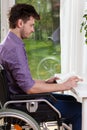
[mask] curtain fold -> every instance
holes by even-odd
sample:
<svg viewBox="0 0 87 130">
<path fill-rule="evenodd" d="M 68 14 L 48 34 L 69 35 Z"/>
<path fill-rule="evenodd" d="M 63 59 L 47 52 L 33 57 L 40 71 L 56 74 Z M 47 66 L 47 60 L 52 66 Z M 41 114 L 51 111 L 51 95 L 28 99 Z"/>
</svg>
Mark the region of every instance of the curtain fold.
<svg viewBox="0 0 87 130">
<path fill-rule="evenodd" d="M 85 79 L 86 82 L 87 80 L 87 44 L 84 44 L 84 51 L 83 56 L 84 56 L 83 59 L 83 76 Z M 85 10 L 87 14 L 87 0 L 85 0 L 84 11 L 85 14 Z M 85 37 L 84 39 L 84 43 L 85 43 Z M 84 31 L 83 34 L 84 36 Z"/>
<path fill-rule="evenodd" d="M 83 42 L 83 38 L 81 32 L 80 34 L 80 30 L 82 19 L 83 13 L 85 0 L 60 0 L 60 28 L 61 32 L 60 30 L 61 47 L 61 73 L 70 73 L 75 72 L 77 74 L 82 75 L 83 71 L 83 47 L 84 49 L 83 45 L 84 44 Z"/>
</svg>

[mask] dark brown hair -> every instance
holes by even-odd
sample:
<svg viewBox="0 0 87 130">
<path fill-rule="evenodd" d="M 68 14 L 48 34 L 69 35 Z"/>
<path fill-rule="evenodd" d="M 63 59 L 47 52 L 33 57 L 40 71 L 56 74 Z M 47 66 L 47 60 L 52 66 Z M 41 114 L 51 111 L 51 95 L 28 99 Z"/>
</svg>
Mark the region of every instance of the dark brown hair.
<svg viewBox="0 0 87 130">
<path fill-rule="evenodd" d="M 28 19 L 29 21 L 30 16 L 34 17 L 36 20 L 39 20 L 40 18 L 39 14 L 38 14 L 33 6 L 28 4 L 17 4 L 13 6 L 9 12 L 8 16 L 9 24 L 10 29 L 11 28 L 15 28 L 16 26 L 16 22 L 17 24 L 18 19 L 22 19 L 25 23 Z"/>
</svg>

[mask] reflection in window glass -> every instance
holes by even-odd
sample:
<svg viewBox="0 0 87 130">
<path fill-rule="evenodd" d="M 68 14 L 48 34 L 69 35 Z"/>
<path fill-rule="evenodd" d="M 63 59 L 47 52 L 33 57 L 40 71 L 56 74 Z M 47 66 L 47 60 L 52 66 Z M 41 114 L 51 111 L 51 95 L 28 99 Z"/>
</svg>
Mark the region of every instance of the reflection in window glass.
<svg viewBox="0 0 87 130">
<path fill-rule="evenodd" d="M 28 3 L 33 5 L 36 9 L 40 15 L 41 19 L 40 21 L 36 21 L 35 27 L 35 31 L 29 39 L 25 40 L 24 40 L 26 47 L 27 54 L 30 68 L 33 78 L 37 78 L 44 79 L 48 78 L 56 73 L 60 73 L 61 69 L 60 64 L 60 11 L 60 0 L 16 0 L 16 3 Z"/>
</svg>

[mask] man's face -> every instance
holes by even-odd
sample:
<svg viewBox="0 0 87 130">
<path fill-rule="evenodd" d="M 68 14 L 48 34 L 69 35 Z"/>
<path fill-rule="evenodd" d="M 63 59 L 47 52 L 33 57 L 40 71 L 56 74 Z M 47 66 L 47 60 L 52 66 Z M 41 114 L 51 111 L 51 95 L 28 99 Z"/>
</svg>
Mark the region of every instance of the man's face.
<svg viewBox="0 0 87 130">
<path fill-rule="evenodd" d="M 29 20 L 26 22 L 21 21 L 23 22 L 21 27 L 20 30 L 20 36 L 23 40 L 25 38 L 29 38 L 29 37 L 31 34 L 32 32 L 33 34 L 34 30 L 35 19 L 31 16 Z"/>
</svg>

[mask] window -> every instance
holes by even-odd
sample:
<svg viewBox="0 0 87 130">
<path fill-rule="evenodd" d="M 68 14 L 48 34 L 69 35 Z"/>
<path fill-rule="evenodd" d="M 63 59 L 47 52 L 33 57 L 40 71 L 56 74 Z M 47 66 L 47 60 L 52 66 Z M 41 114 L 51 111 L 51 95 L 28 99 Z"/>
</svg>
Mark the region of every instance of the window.
<svg viewBox="0 0 87 130">
<path fill-rule="evenodd" d="M 16 3 L 28 3 L 33 5 L 36 9 L 40 15 L 41 16 L 41 20 L 36 22 L 35 27 L 35 32 L 29 39 L 25 40 L 24 40 L 26 47 L 27 54 L 30 68 L 33 78 L 45 79 L 51 77 L 49 76 L 53 76 L 56 73 L 60 73 L 61 69 L 60 60 L 60 40 L 60 0 L 25 0 L 16 0 Z"/>
</svg>

